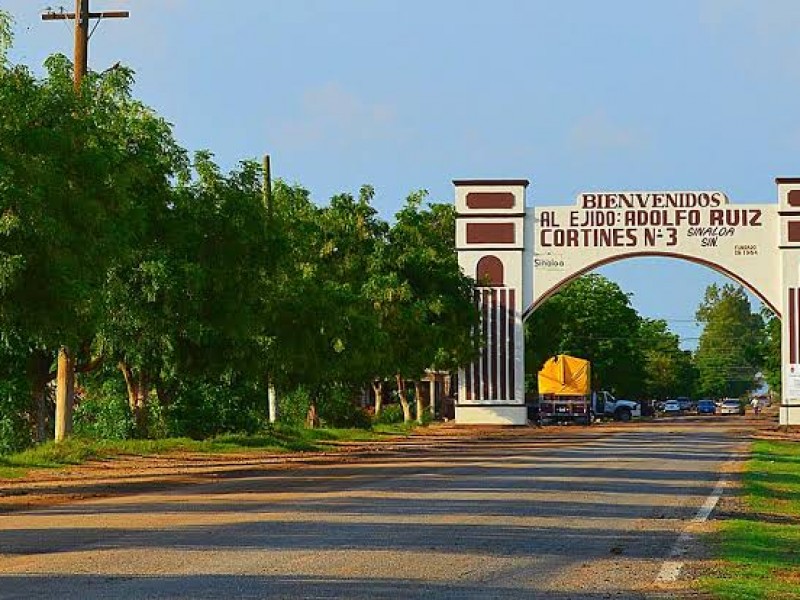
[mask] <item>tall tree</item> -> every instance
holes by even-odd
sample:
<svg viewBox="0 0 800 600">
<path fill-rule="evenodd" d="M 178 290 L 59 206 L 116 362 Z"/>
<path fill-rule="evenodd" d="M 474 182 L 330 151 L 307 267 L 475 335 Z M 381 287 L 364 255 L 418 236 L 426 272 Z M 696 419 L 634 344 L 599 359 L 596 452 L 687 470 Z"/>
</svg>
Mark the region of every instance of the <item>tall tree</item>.
<svg viewBox="0 0 800 600">
<path fill-rule="evenodd" d="M 439 204 L 424 206 L 427 192 L 421 191 L 409 195 L 389 234 L 389 242 L 380 261 L 378 285 L 373 286 L 373 300 L 380 315 L 382 330 L 387 333 L 390 342 L 384 349 L 382 367 L 395 376 L 406 422 L 411 418 L 405 387 L 405 380 L 415 380 L 415 395 L 417 403 L 417 418 L 421 419 L 421 379 L 426 369 L 450 370 L 474 358 L 480 341 L 476 335 L 478 316 L 473 300 L 474 281 L 461 272 L 455 251 L 455 212 L 452 206 Z"/>
<path fill-rule="evenodd" d="M 276 265 L 271 283 L 275 300 L 269 330 L 271 370 L 276 380 L 284 387 L 303 385 L 309 390 L 311 398 L 308 420 L 313 425 L 318 419 L 317 406 L 333 387 L 353 389 L 367 384 L 374 370 L 375 352 L 386 340 L 380 337 L 377 319 L 363 290 L 372 272 L 374 254 L 383 243 L 388 227 L 371 204 L 373 193 L 371 187 L 365 185 L 357 198 L 345 193 L 335 196 L 327 207 L 319 208 L 311 204 L 306 191 L 277 183 L 275 191 L 275 216 L 283 235 L 292 249 L 284 261 Z"/>
<path fill-rule="evenodd" d="M 105 288 L 106 310 L 101 332 L 107 354 L 118 365 L 127 385 L 130 406 L 140 425 L 144 422 L 149 394 L 154 388 L 164 402 L 168 402 L 182 378 L 216 378 L 231 369 L 255 377 L 262 367 L 255 337 L 264 320 L 262 266 L 274 248 L 268 243 L 264 209 L 260 197 L 260 166 L 248 161 L 229 174 L 222 174 L 206 151 L 196 154 L 193 164 L 194 178 L 183 180 L 169 194 L 153 195 L 148 213 L 148 223 L 140 244 L 111 270 Z"/>
<path fill-rule="evenodd" d="M 651 398 L 661 399 L 677 396 L 694 396 L 697 377 L 691 352 L 680 349 L 680 338 L 668 329 L 667 322 L 661 319 L 644 319 L 640 322 L 639 339 L 640 347 L 644 355 L 644 370 L 645 376 L 642 388 L 644 394 Z"/>
<path fill-rule="evenodd" d="M 5 69 L 7 58 L 7 52 L 11 45 L 12 41 L 12 20 L 10 15 L 6 12 L 0 9 L 0 70 Z"/>
<path fill-rule="evenodd" d="M 108 270 L 138 241 L 150 194 L 167 190 L 183 159 L 183 153 L 173 141 L 169 124 L 131 97 L 132 72 L 122 67 L 87 77 L 77 95 L 72 86 L 72 66 L 66 58 L 57 54 L 46 61 L 47 76 L 39 80 L 24 66 L 12 66 L 0 71 L 0 103 L 3 107 L 3 125 L 0 129 L 0 261 L 0 327 L 17 332 L 28 343 L 35 368 L 28 369 L 35 379 L 32 387 L 41 391 L 56 349 L 66 346 L 77 350 L 78 367 L 89 366 L 96 349 L 93 339 L 103 310 L 102 292 Z"/>
<path fill-rule="evenodd" d="M 756 375 L 763 366 L 764 326 L 762 317 L 751 310 L 750 302 L 743 288 L 729 284 L 721 286 L 714 284 L 706 289 L 705 296 L 696 313 L 697 320 L 704 324 L 695 357 L 699 378 L 699 385 L 703 394 L 715 397 L 738 397 L 756 386 Z"/>
<path fill-rule="evenodd" d="M 764 335 L 763 358 L 762 371 L 764 380 L 768 385 L 772 393 L 780 396 L 782 383 L 781 356 L 782 328 L 780 319 L 773 313 L 768 308 L 764 307 L 761 312 L 765 328 Z"/>
</svg>

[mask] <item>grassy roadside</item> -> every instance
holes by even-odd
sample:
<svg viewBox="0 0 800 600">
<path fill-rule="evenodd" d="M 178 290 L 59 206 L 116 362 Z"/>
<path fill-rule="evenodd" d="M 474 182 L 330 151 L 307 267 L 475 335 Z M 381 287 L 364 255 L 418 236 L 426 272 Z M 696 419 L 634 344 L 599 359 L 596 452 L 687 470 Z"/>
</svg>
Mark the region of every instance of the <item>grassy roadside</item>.
<svg viewBox="0 0 800 600">
<path fill-rule="evenodd" d="M 742 600 L 759 599 L 800 599 L 800 442 L 756 441 L 753 447 L 753 453 L 743 472 L 741 516 L 722 522 L 720 531 L 714 536 L 721 565 L 714 575 L 703 579 L 702 586 L 717 598 Z"/>
<path fill-rule="evenodd" d="M 372 429 L 310 429 L 279 426 L 256 435 L 224 435 L 205 440 L 194 440 L 187 438 L 172 438 L 156 440 L 94 440 L 71 438 L 60 444 L 48 442 L 19 453 L 0 457 L 0 478 L 19 478 L 36 468 L 56 468 L 84 463 L 89 460 L 111 457 L 117 455 L 142 455 L 165 454 L 173 452 L 226 453 L 254 451 L 287 452 L 330 450 L 335 442 L 373 441 L 390 436 L 408 434 L 414 426 L 398 425 L 377 425 Z"/>
</svg>

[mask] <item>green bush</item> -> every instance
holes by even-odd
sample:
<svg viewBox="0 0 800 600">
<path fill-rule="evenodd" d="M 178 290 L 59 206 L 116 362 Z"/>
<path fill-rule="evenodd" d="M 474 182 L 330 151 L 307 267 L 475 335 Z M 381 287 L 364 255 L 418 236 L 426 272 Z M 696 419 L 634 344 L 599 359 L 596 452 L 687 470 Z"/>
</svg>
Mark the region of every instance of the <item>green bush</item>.
<svg viewBox="0 0 800 600">
<path fill-rule="evenodd" d="M 278 419 L 280 423 L 295 427 L 301 427 L 305 425 L 310 399 L 308 391 L 304 387 L 300 387 L 285 393 L 278 392 Z"/>
<path fill-rule="evenodd" d="M 367 429 L 371 427 L 371 421 L 367 412 L 353 402 L 354 391 L 349 389 L 340 387 L 334 387 L 329 390 L 320 401 L 318 406 L 320 418 L 324 425 L 337 428 L 358 428 Z"/>
<path fill-rule="evenodd" d="M 266 410 L 266 392 L 254 385 L 249 385 L 224 378 L 218 381 L 185 381 L 180 384 L 174 398 L 166 410 L 166 418 L 170 435 L 198 439 L 203 439 L 224 433 L 254 433 L 262 427 Z"/>
<path fill-rule="evenodd" d="M 134 437 L 135 429 L 135 422 L 129 406 L 124 388 L 120 389 L 119 382 L 110 379 L 101 383 L 98 387 L 88 390 L 86 396 L 80 400 L 75 409 L 73 421 L 74 432 L 77 436 L 95 439 L 124 440 Z"/>
<path fill-rule="evenodd" d="M 163 405 L 155 394 L 152 394 L 149 400 L 146 422 L 146 427 L 147 437 L 151 439 L 161 439 L 171 437 L 171 425 L 169 419 L 169 412 L 166 406 Z"/>
<path fill-rule="evenodd" d="M 401 404 L 389 404 L 383 406 L 380 414 L 375 418 L 374 422 L 380 424 L 395 424 L 404 422 L 404 418 Z"/>
<path fill-rule="evenodd" d="M 28 405 L 30 401 L 27 386 L 24 380 L 16 379 L 0 381 L 0 455 L 17 452 L 31 445 L 33 440 L 30 424 L 26 418 Z"/>
</svg>

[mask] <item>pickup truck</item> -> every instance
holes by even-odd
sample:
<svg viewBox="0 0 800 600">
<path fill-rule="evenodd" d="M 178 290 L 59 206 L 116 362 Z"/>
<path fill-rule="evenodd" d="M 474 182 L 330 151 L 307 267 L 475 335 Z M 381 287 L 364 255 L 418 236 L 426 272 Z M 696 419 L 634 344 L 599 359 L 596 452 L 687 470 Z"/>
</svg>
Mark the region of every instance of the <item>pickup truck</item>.
<svg viewBox="0 0 800 600">
<path fill-rule="evenodd" d="M 619 421 L 627 422 L 633 418 L 641 416 L 641 405 L 633 401 L 615 398 L 610 392 L 603 390 L 592 393 L 590 396 L 545 394 L 540 395 L 539 404 L 539 417 L 543 422 L 552 421 L 575 421 L 592 422 L 601 418 L 612 418 Z"/>
</svg>

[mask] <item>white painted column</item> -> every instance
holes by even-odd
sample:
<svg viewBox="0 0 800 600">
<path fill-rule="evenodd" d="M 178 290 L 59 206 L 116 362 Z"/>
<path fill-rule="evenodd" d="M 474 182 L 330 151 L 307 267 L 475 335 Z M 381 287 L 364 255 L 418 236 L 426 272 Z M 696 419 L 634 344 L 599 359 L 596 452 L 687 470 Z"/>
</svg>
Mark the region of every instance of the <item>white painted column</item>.
<svg viewBox="0 0 800 600">
<path fill-rule="evenodd" d="M 781 286 L 782 294 L 781 308 L 782 334 L 781 354 L 782 376 L 782 389 L 779 421 L 781 425 L 800 425 L 800 178 L 777 178 L 780 224 L 780 237 L 779 241 Z"/>
<path fill-rule="evenodd" d="M 457 214 L 456 241 L 459 263 L 464 272 L 479 281 L 475 300 L 481 315 L 481 332 L 486 343 L 475 363 L 462 368 L 459 373 L 459 390 L 456 414 L 456 423 L 527 425 L 527 410 L 524 404 L 524 334 L 522 325 L 525 241 L 525 192 L 528 180 L 455 180 Z"/>
</svg>

